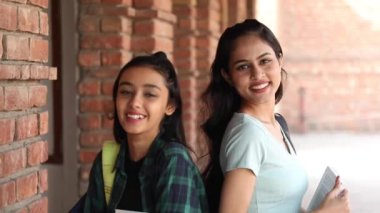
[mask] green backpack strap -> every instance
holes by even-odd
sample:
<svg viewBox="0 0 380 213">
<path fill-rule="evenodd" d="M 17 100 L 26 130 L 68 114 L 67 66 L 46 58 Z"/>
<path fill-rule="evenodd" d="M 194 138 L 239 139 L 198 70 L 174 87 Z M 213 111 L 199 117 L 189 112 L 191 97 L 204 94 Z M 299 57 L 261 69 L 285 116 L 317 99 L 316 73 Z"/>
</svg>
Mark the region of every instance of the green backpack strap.
<svg viewBox="0 0 380 213">
<path fill-rule="evenodd" d="M 102 148 L 102 168 L 103 174 L 104 188 L 105 196 L 107 204 L 108 205 L 110 198 L 112 190 L 114 180 L 116 172 L 114 169 L 115 163 L 119 152 L 120 146 L 119 144 L 113 141 L 105 141 Z"/>
</svg>

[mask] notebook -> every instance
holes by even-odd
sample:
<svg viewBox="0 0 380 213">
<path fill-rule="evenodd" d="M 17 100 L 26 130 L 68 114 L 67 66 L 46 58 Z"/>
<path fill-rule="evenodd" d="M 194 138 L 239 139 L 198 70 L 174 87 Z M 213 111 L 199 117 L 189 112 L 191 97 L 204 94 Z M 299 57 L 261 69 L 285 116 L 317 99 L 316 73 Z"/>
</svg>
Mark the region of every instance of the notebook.
<svg viewBox="0 0 380 213">
<path fill-rule="evenodd" d="M 312 211 L 319 207 L 319 206 L 324 199 L 327 195 L 333 188 L 335 184 L 337 176 L 339 176 L 337 174 L 331 167 L 327 166 L 321 179 L 311 200 L 308 207 L 308 211 Z"/>
</svg>

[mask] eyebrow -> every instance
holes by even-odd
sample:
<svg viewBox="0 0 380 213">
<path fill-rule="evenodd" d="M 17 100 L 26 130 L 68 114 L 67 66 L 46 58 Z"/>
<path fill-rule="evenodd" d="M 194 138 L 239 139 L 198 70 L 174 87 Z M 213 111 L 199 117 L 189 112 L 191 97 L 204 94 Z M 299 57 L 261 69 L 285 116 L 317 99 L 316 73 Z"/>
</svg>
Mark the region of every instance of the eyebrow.
<svg viewBox="0 0 380 213">
<path fill-rule="evenodd" d="M 147 88 L 151 88 L 160 90 L 162 89 L 158 86 L 154 84 L 144 84 L 143 87 Z M 131 83 L 126 81 L 123 81 L 119 83 L 119 87 L 122 86 L 135 86 Z"/>
<path fill-rule="evenodd" d="M 259 59 L 264 57 L 268 55 L 272 55 L 270 54 L 272 53 L 266 52 L 262 54 L 257 57 L 256 59 Z M 242 60 L 238 60 L 233 63 L 233 65 L 237 65 L 236 64 L 248 61 L 247 59 L 240 59 Z"/>
</svg>

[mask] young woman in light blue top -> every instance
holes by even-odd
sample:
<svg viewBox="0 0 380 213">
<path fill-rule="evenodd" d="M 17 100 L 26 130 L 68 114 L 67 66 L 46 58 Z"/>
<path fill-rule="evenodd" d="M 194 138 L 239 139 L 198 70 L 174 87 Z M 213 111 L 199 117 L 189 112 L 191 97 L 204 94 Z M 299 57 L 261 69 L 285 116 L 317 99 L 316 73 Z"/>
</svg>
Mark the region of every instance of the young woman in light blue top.
<svg viewBox="0 0 380 213">
<path fill-rule="evenodd" d="M 298 161 L 293 147 L 287 134 L 285 134 L 284 121 L 281 115 L 275 114 L 275 105 L 281 100 L 283 92 L 282 80 L 286 73 L 282 67 L 283 54 L 281 46 L 269 28 L 256 20 L 248 19 L 225 30 L 219 41 L 215 58 L 211 69 L 212 73 L 210 85 L 204 94 L 205 100 L 209 110 L 209 117 L 202 126 L 211 143 L 211 161 L 206 171 L 206 186 L 211 210 L 215 212 L 239 212 L 290 213 L 305 212 L 301 207 L 302 198 L 307 188 L 307 178 L 304 170 Z M 333 189 L 315 212 L 349 212 L 348 192 L 342 188 L 338 177 Z M 279 117 L 283 121 L 281 126 L 279 122 Z M 224 176 L 224 181 L 219 177 Z"/>
</svg>

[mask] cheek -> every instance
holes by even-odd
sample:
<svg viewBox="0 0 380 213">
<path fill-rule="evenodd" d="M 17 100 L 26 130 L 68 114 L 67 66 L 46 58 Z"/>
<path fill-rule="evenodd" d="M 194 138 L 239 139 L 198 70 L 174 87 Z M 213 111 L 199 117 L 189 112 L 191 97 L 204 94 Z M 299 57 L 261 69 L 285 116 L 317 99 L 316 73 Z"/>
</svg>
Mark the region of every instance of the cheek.
<svg viewBox="0 0 380 213">
<path fill-rule="evenodd" d="M 119 116 L 123 114 L 122 111 L 124 111 L 125 105 L 126 107 L 125 101 L 124 101 L 117 99 L 115 105 L 116 103 L 116 110 Z"/>
</svg>

